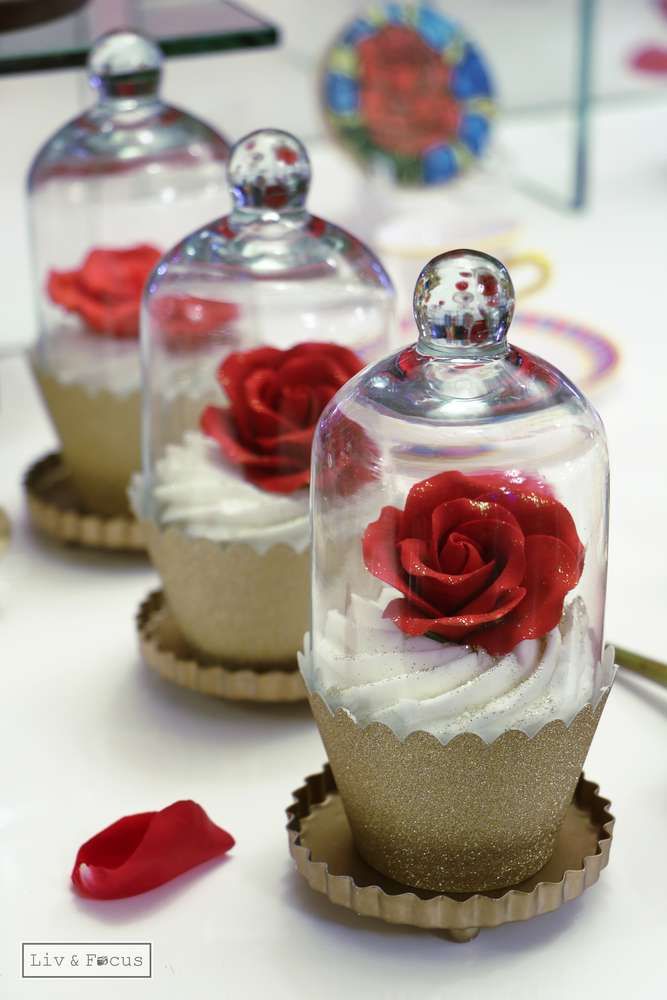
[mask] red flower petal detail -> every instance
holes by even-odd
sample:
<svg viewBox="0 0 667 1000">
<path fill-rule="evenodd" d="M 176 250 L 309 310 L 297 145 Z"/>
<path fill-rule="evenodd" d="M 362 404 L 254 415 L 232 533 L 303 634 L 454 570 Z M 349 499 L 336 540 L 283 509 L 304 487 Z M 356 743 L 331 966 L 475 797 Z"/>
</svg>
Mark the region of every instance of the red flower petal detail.
<svg viewBox="0 0 667 1000">
<path fill-rule="evenodd" d="M 138 337 L 140 302 L 144 283 L 162 255 L 158 249 L 145 243 L 137 246 L 124 249 L 94 249 L 89 252 L 80 268 L 69 271 L 50 271 L 47 281 L 47 291 L 51 299 L 67 311 L 78 314 L 91 332 L 119 338 L 134 338 Z"/>
<path fill-rule="evenodd" d="M 399 543 L 400 556 L 402 567 L 410 576 L 411 596 L 419 596 L 441 612 L 448 610 L 452 615 L 487 585 L 495 569 L 495 561 L 491 560 L 464 574 L 451 574 L 438 572 L 425 564 L 424 559 L 427 553 L 427 543 L 414 539 L 407 539 Z"/>
<path fill-rule="evenodd" d="M 325 407 L 341 386 L 363 366 L 356 355 L 346 348 L 330 343 L 305 342 L 285 351 L 268 347 L 230 354 L 219 367 L 218 377 L 231 405 L 226 409 L 209 407 L 203 412 L 200 423 L 202 431 L 217 441 L 226 459 L 231 463 L 242 467 L 245 477 L 255 485 L 272 492 L 286 493 L 309 485 L 311 448 L 316 424 Z"/>
<path fill-rule="evenodd" d="M 576 560 L 570 548 L 557 539 L 546 536 L 533 535 L 528 537 L 525 544 L 526 572 L 523 585 L 526 589 L 525 599 L 502 621 L 478 634 L 473 633 L 465 639 L 481 646 L 492 655 L 502 655 L 512 649 L 520 640 L 540 638 L 556 626 L 560 620 L 565 596 L 577 583 L 580 575 Z"/>
<path fill-rule="evenodd" d="M 376 521 L 367 526 L 363 541 L 363 555 L 368 571 L 404 595 L 390 602 L 384 612 L 405 634 L 434 636 L 478 645 L 494 655 L 504 655 L 523 639 L 541 638 L 559 623 L 566 594 L 576 586 L 583 568 L 584 549 L 570 513 L 554 497 L 546 484 L 529 476 L 490 474 L 471 477 L 452 470 L 415 484 L 409 492 L 403 512 L 386 506 Z"/>
<path fill-rule="evenodd" d="M 158 327 L 169 349 L 173 351 L 195 349 L 209 338 L 215 335 L 216 341 L 228 339 L 231 326 L 239 315 L 239 308 L 233 303 L 194 296 L 172 295 L 163 295 L 150 301 L 151 318 Z"/>
<path fill-rule="evenodd" d="M 449 617 L 428 617 L 419 615 L 411 601 L 406 598 L 398 598 L 391 601 L 383 612 L 383 617 L 393 620 L 403 632 L 412 636 L 430 634 L 455 642 L 463 640 L 467 643 L 476 643 L 486 649 L 485 644 L 477 638 L 473 639 L 471 632 L 472 628 L 479 628 L 481 636 L 485 634 L 480 627 L 501 620 L 523 600 L 526 592 L 522 587 L 505 594 L 503 602 L 500 607 L 486 613 L 467 617 L 462 614 Z"/>
<path fill-rule="evenodd" d="M 231 835 L 211 821 L 201 806 L 190 800 L 176 802 L 162 810 L 123 817 L 94 836 L 79 848 L 71 875 L 72 881 L 80 894 L 93 899 L 116 899 L 136 895 L 157 887 L 200 864 L 224 854 L 234 846 L 235 841 Z"/>
</svg>

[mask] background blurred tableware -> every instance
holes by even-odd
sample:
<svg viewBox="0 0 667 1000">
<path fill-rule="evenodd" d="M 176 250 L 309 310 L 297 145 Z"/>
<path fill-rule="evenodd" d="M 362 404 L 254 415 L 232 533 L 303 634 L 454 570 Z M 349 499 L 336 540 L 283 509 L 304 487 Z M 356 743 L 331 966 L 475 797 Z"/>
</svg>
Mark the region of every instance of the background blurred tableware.
<svg viewBox="0 0 667 1000">
<path fill-rule="evenodd" d="M 447 184 L 485 153 L 495 112 L 494 89 L 486 62 L 477 47 L 467 38 L 460 26 L 429 3 L 381 2 L 344 24 L 325 55 L 322 78 L 322 102 L 326 120 L 334 138 L 366 168 L 386 174 L 399 184 L 421 186 Z"/>
<path fill-rule="evenodd" d="M 509 216 L 487 214 L 466 205 L 447 204 L 444 199 L 439 205 L 433 204 L 431 213 L 418 209 L 390 219 L 378 228 L 374 237 L 374 243 L 392 278 L 399 295 L 409 306 L 415 282 L 424 261 L 445 250 L 473 246 L 497 257 L 512 271 L 518 301 L 544 288 L 550 279 L 551 265 L 546 255 L 538 250 L 522 249 L 519 240 L 520 228 L 516 220 Z"/>
</svg>

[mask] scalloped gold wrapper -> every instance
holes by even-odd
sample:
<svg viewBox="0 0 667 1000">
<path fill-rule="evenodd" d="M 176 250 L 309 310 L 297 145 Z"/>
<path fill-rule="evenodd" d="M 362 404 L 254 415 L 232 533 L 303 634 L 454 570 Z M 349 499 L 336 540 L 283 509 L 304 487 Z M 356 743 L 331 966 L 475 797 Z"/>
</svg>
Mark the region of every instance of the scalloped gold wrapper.
<svg viewBox="0 0 667 1000">
<path fill-rule="evenodd" d="M 29 515 L 34 526 L 45 534 L 61 542 L 92 548 L 125 551 L 142 551 L 146 548 L 140 523 L 131 517 L 98 515 L 82 511 L 69 472 L 65 467 L 60 452 L 45 456 L 30 467 L 24 479 Z"/>
<path fill-rule="evenodd" d="M 517 730 L 507 731 L 490 744 L 468 732 L 443 745 L 435 736 L 418 730 L 402 741 L 385 724 L 358 725 L 346 710 L 338 709 L 333 716 L 318 694 L 309 698 L 360 855 L 375 869 L 402 884 L 442 892 L 474 892 L 514 885 L 538 871 L 553 853 L 560 826 L 574 792 L 607 696 L 595 708 L 584 707 L 568 727 L 561 721 L 550 722 L 531 738 Z"/>
<path fill-rule="evenodd" d="M 511 888 L 471 894 L 441 894 L 425 890 L 414 890 L 384 876 L 366 864 L 357 851 L 350 826 L 329 765 L 322 772 L 306 779 L 306 784 L 294 793 L 294 803 L 287 809 L 289 847 L 298 869 L 313 889 L 327 895 L 332 902 L 352 910 L 360 916 L 374 917 L 388 922 L 446 931 L 454 941 L 467 941 L 475 937 L 479 929 L 532 918 L 555 910 L 596 883 L 609 858 L 615 820 L 608 809 L 610 802 L 598 795 L 598 786 L 580 776 L 573 799 L 568 806 L 551 858 L 538 873 Z"/>
<path fill-rule="evenodd" d="M 92 393 L 86 385 L 65 383 L 34 363 L 33 371 L 60 441 L 63 462 L 69 471 L 76 494 L 85 510 L 99 516 L 130 518 L 131 514 L 127 494 L 127 490 L 131 477 L 141 466 L 140 443 L 140 419 L 141 395 L 138 390 L 124 395 L 100 389 Z"/>
<path fill-rule="evenodd" d="M 271 669 L 283 671 L 297 669 L 297 654 L 308 626 L 310 610 L 310 552 L 297 553 L 288 545 L 279 542 L 261 555 L 245 542 L 221 543 L 202 538 L 192 538 L 174 526 L 163 530 L 151 521 L 143 521 L 143 528 L 150 557 L 161 578 L 169 607 L 182 633 L 200 659 L 213 658 L 218 662 L 247 667 L 253 671 Z"/>
<path fill-rule="evenodd" d="M 257 670 L 200 661 L 185 640 L 168 608 L 162 590 L 150 594 L 141 605 L 137 617 L 137 626 L 142 657 L 148 666 L 166 680 L 183 687 L 211 696 L 225 699 L 275 703 L 301 701 L 306 699 L 305 687 L 298 669 L 276 670 L 269 669 Z"/>
</svg>

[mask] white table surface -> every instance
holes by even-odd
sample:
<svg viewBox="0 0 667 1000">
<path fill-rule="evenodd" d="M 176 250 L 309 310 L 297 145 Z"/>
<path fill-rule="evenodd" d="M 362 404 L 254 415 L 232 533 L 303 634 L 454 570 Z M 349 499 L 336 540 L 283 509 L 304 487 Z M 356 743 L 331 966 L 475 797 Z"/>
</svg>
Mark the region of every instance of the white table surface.
<svg viewBox="0 0 667 1000">
<path fill-rule="evenodd" d="M 142 559 L 64 550 L 34 537 L 27 527 L 19 479 L 28 465 L 55 443 L 22 357 L 0 360 L 0 502 L 13 522 L 13 542 L 0 564 L 0 693 L 0 998 L 181 997 L 288 997 L 441 998 L 457 996 L 510 998 L 664 997 L 667 874 L 664 861 L 667 698 L 662 690 L 635 677 L 619 676 L 585 767 L 611 801 L 617 820 L 610 865 L 595 888 L 550 916 L 485 932 L 469 945 L 453 945 L 430 933 L 355 917 L 312 892 L 296 873 L 288 854 L 284 811 L 304 776 L 319 769 L 325 755 L 307 709 L 226 705 L 174 688 L 152 676 L 138 658 L 133 614 L 157 578 Z M 548 252 L 555 265 L 553 282 L 529 306 L 557 311 L 599 327 L 621 344 L 624 359 L 618 377 L 595 398 L 608 429 L 613 477 L 607 638 L 664 659 L 663 627 L 667 604 L 667 448 L 667 338 L 664 319 L 667 176 L 662 142 L 667 124 L 665 108 L 650 106 L 605 111 L 594 118 L 594 201 L 583 217 L 560 216 L 526 200 L 521 206 L 525 237 Z M 143 897 L 108 903 L 81 901 L 68 882 L 77 847 L 120 815 L 164 806 L 183 797 L 193 798 L 237 838 L 237 846 L 225 861 L 205 866 Z M 155 975 L 151 981 L 20 981 L 20 941 L 153 941 Z M 12 320 L 30 315 L 17 183 L 32 138 L 28 124 L 8 151 L 0 198 L 11 227 L 2 242 L 3 301 L 10 304 Z M 335 210 L 336 185 L 327 181 L 341 176 L 332 151 L 320 143 L 313 159 L 323 165 L 313 193 L 315 209 Z M 513 137 L 530 145 L 543 140 L 539 123 L 528 123 Z M 8 90 L 18 117 L 25 95 L 13 80 Z"/>
</svg>

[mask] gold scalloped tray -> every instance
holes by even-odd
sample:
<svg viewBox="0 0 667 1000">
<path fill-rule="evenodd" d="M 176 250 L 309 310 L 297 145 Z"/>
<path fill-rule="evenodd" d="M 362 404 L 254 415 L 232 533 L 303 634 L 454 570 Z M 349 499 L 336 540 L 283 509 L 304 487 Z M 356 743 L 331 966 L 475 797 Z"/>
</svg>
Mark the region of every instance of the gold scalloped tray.
<svg viewBox="0 0 667 1000">
<path fill-rule="evenodd" d="M 217 698 L 270 703 L 282 703 L 306 700 L 305 687 L 296 665 L 294 670 L 255 670 L 219 664 L 201 663 L 182 635 L 165 602 L 163 591 L 159 590 L 148 595 L 139 608 L 136 619 L 141 653 L 146 664 L 163 678 L 177 685 Z"/>
<path fill-rule="evenodd" d="M 334 903 L 352 910 L 358 915 L 445 932 L 451 940 L 460 942 L 472 940 L 481 929 L 529 919 L 555 910 L 596 883 L 609 858 L 614 821 L 608 807 L 610 803 L 598 794 L 598 786 L 581 776 L 561 829 L 554 854 L 546 866 L 532 877 L 511 888 L 468 894 L 444 894 L 408 888 L 382 875 L 363 861 L 357 851 L 332 772 L 327 764 L 322 772 L 308 777 L 304 786 L 293 793 L 294 801 L 287 811 L 289 847 L 298 869 L 313 889 L 326 895 Z"/>
<path fill-rule="evenodd" d="M 24 477 L 24 485 L 31 522 L 42 533 L 63 543 L 90 548 L 123 551 L 143 551 L 145 547 L 141 526 L 133 518 L 120 516 L 112 517 L 86 513 L 81 510 L 67 470 L 63 464 L 61 454 L 57 452 L 47 455 L 32 465 Z"/>
</svg>

